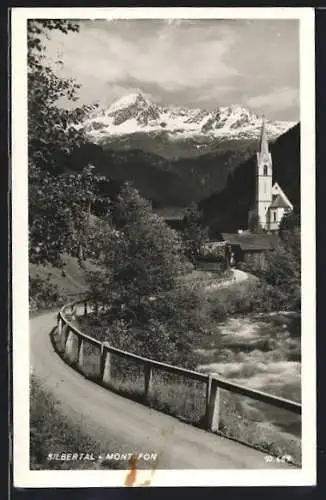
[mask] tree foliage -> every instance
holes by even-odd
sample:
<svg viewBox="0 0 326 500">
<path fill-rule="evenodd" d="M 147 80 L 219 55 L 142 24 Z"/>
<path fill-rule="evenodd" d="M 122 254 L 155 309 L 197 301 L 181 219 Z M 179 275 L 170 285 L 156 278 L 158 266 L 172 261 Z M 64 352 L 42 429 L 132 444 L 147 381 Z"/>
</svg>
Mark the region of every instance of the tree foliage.
<svg viewBox="0 0 326 500">
<path fill-rule="evenodd" d="M 108 225 L 106 237 L 103 235 L 103 249 L 100 259 L 100 264 L 103 268 L 101 281 L 106 282 L 107 292 L 98 293 L 98 279 L 93 282 L 95 295 L 105 304 L 112 290 L 117 290 L 116 304 L 124 305 L 126 310 L 133 311 L 143 298 L 171 289 L 175 286 L 176 278 L 185 268 L 185 264 L 182 254 L 182 243 L 176 232 L 167 226 L 163 220 L 152 211 L 150 204 L 139 195 L 137 191 L 127 184 L 122 190 L 115 207 L 112 219 L 116 222 L 118 228 L 114 229 Z"/>
<path fill-rule="evenodd" d="M 202 223 L 202 214 L 197 205 L 198 204 L 193 203 L 188 209 L 185 215 L 184 220 L 184 228 L 182 233 L 182 237 L 184 242 L 185 253 L 189 260 L 193 263 L 195 263 L 199 252 L 203 244 L 208 241 L 208 228 L 204 227 Z"/>
<path fill-rule="evenodd" d="M 301 241 L 300 232 L 295 230 L 290 230 L 283 233 L 278 242 L 276 249 L 272 252 L 266 254 L 266 264 L 264 268 L 258 268 L 254 266 L 246 268 L 260 278 L 260 284 L 257 286 L 255 295 L 257 302 L 267 310 L 294 310 L 299 311 L 301 307 Z"/>
<path fill-rule="evenodd" d="M 301 250 L 300 233 L 293 231 L 289 232 L 284 235 L 277 248 L 269 257 L 267 267 L 263 274 L 264 281 L 273 288 L 280 301 L 280 305 L 286 309 L 290 309 L 299 310 L 301 302 Z"/>
<path fill-rule="evenodd" d="M 292 211 L 284 214 L 280 222 L 280 223 L 279 229 L 281 237 L 285 231 L 300 231 L 301 226 L 301 222 L 300 213 L 296 211 Z"/>
<path fill-rule="evenodd" d="M 77 94 L 79 87 L 73 79 L 63 79 L 56 74 L 56 65 L 62 65 L 62 60 L 51 63 L 47 60 L 45 42 L 52 30 L 58 30 L 65 34 L 79 31 L 79 26 L 68 20 L 28 20 L 28 115 L 29 179 L 29 233 L 30 261 L 37 263 L 50 262 L 59 266 L 63 252 L 78 256 L 82 262 L 87 252 L 90 228 L 90 217 L 95 204 L 105 203 L 104 197 L 100 195 L 100 188 L 103 178 L 96 177 L 87 165 L 80 165 L 81 172 L 72 174 L 68 173 L 67 166 L 71 153 L 86 141 L 81 125 L 90 108 L 85 106 L 77 107 L 73 104 L 78 100 Z M 74 109 L 64 109 L 57 104 L 62 97 Z"/>
<path fill-rule="evenodd" d="M 113 212 L 112 221 L 118 221 L 118 228 L 108 224 L 105 235 L 101 238 L 102 250 L 100 258 L 97 262 L 98 269 L 89 273 L 91 294 L 98 303 L 109 307 L 104 320 L 108 326 L 109 333 L 106 339 L 119 347 L 161 360 L 174 360 L 176 356 L 184 363 L 191 363 L 189 336 L 199 333 L 202 326 L 201 318 L 197 304 L 201 301 L 195 291 L 185 291 L 179 284 L 179 278 L 193 267 L 185 259 L 181 237 L 165 223 L 157 214 L 153 212 L 149 203 L 140 197 L 136 190 L 127 185 L 122 190 L 117 205 Z"/>
<path fill-rule="evenodd" d="M 100 202 L 109 211 L 110 200 L 100 194 L 100 188 L 103 178 L 94 175 L 91 168 L 86 168 L 80 173 L 55 176 L 30 163 L 29 171 L 30 175 L 29 186 L 29 249 L 30 261 L 36 263 L 50 262 L 55 265 L 59 266 L 61 262 L 61 256 L 64 252 L 79 258 L 81 262 L 92 252 L 97 240 L 94 236 L 94 223 L 91 225 L 91 217 L 94 204 Z"/>
<path fill-rule="evenodd" d="M 60 59 L 52 63 L 47 60 L 46 53 L 45 41 L 53 30 L 58 30 L 65 34 L 79 31 L 79 25 L 68 20 L 29 20 L 27 33 L 28 55 L 28 136 L 29 158 L 34 164 L 50 171 L 58 171 L 60 164 L 65 161 L 76 146 L 85 142 L 85 137 L 80 124 L 90 110 L 89 106 L 74 107 L 73 109 L 65 109 L 57 105 L 60 98 L 73 105 L 78 99 L 78 90 L 80 86 L 72 79 L 65 79 L 58 76 L 56 70 L 63 63 Z"/>
</svg>

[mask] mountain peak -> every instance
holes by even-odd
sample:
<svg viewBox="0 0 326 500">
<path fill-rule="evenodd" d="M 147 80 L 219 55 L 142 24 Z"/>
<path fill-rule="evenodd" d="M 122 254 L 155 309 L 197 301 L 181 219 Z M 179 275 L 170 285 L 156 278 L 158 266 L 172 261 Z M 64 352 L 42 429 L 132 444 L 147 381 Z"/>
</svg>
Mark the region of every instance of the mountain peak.
<svg viewBox="0 0 326 500">
<path fill-rule="evenodd" d="M 162 106 L 148 95 L 137 89 L 136 91 L 121 97 L 115 101 L 106 109 L 96 115 L 96 113 L 85 122 L 86 131 L 91 139 L 97 143 L 109 142 L 115 137 L 126 138 L 136 134 L 145 134 L 149 137 L 161 137 L 165 140 L 179 141 L 192 140 L 202 143 L 202 141 L 238 139 L 256 139 L 260 137 L 262 117 L 257 116 L 241 104 L 235 104 L 227 106 L 221 106 L 212 111 L 175 106 Z M 274 139 L 293 126 L 294 122 L 270 121 L 266 120 L 266 130 L 270 139 Z"/>
<path fill-rule="evenodd" d="M 136 92 L 135 92 L 128 94 L 127 94 L 115 100 L 109 107 L 109 112 L 110 114 L 127 108 L 138 104 L 143 104 L 150 105 L 150 102 L 147 96 L 140 91 Z"/>
</svg>

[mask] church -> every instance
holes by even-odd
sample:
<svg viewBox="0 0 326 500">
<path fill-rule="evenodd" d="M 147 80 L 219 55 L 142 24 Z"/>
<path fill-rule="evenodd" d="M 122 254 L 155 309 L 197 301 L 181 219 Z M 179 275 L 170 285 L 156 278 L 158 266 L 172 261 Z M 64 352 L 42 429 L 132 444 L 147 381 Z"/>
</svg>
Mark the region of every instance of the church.
<svg viewBox="0 0 326 500">
<path fill-rule="evenodd" d="M 293 205 L 277 182 L 273 182 L 273 167 L 272 156 L 269 147 L 265 124 L 265 120 L 263 117 L 259 151 L 256 156 L 256 191 L 255 202 L 248 215 L 248 225 L 250 228 L 250 223 L 254 216 L 265 231 L 273 232 L 279 230 L 279 225 L 284 214 L 293 211 Z"/>
</svg>

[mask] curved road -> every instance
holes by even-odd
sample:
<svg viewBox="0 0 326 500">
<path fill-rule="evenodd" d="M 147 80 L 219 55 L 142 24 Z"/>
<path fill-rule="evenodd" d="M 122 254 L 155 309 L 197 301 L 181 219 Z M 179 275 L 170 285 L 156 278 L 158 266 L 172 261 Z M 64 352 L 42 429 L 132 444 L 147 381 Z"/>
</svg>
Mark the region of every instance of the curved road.
<svg viewBox="0 0 326 500">
<path fill-rule="evenodd" d="M 158 469 L 245 469 L 288 468 L 291 466 L 275 463 L 265 463 L 264 454 L 228 439 L 217 436 L 184 423 L 174 418 L 117 395 L 86 379 L 67 365 L 55 352 L 50 340 L 49 333 L 56 323 L 56 314 L 47 312 L 30 319 L 31 347 L 31 369 L 60 404 L 60 410 L 69 418 L 80 425 L 82 430 L 102 445 L 103 453 L 115 453 L 150 452 L 159 454 Z"/>
</svg>

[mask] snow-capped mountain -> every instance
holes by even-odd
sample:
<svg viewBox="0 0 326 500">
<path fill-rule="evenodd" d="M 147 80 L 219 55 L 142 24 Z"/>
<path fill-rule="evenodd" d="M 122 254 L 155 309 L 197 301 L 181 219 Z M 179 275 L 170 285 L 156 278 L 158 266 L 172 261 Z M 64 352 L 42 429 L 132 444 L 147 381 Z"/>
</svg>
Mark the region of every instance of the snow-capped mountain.
<svg viewBox="0 0 326 500">
<path fill-rule="evenodd" d="M 98 144 L 104 144 L 115 138 L 121 138 L 140 133 L 158 136 L 162 134 L 170 141 L 193 139 L 198 140 L 202 139 L 253 139 L 259 137 L 262 119 L 240 105 L 236 105 L 220 107 L 213 111 L 170 106 L 165 107 L 155 103 L 145 94 L 139 92 L 124 96 L 111 104 L 108 108 L 97 109 L 84 123 L 85 130 L 90 140 Z M 266 121 L 265 125 L 269 138 L 273 140 L 295 125 L 295 122 L 273 121 Z"/>
<path fill-rule="evenodd" d="M 106 108 L 94 108 L 90 117 L 81 125 L 85 130 L 89 140 L 76 154 L 72 164 L 77 165 L 92 163 L 100 174 L 119 182 L 131 181 L 142 195 L 161 206 L 181 206 L 210 197 L 214 193 L 221 192 L 227 185 L 229 176 L 240 166 L 251 159 L 254 166 L 261 131 L 262 119 L 241 106 L 220 107 L 212 111 L 160 105 L 143 93 L 135 93 L 123 97 Z M 286 158 L 299 148 L 299 123 L 266 121 L 265 124 L 270 142 L 271 150 L 276 152 L 276 158 L 283 155 L 277 152 L 277 143 L 292 144 L 290 154 L 285 147 L 284 154 Z M 293 135 L 298 138 L 296 142 L 291 139 Z"/>
</svg>

